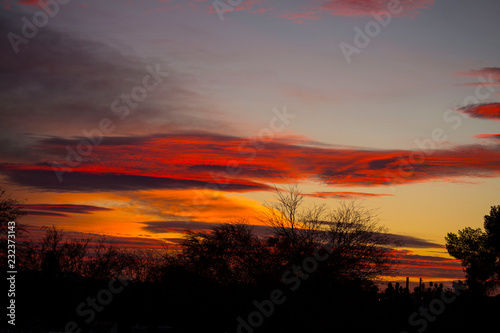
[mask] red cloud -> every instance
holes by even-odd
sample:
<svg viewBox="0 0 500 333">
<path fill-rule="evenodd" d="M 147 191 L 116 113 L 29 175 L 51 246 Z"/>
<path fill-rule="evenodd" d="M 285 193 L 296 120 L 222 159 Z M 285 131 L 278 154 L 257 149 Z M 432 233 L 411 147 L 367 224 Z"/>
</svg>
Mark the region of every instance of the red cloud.
<svg viewBox="0 0 500 333">
<path fill-rule="evenodd" d="M 328 11 L 331 15 L 342 16 L 367 16 L 374 12 L 388 11 L 388 7 L 401 8 L 401 12 L 396 16 L 413 16 L 419 13 L 424 9 L 428 9 L 434 2 L 434 0 L 331 0 L 326 4 L 319 8 L 325 11 Z"/>
<path fill-rule="evenodd" d="M 17 3 L 19 5 L 31 5 L 39 7 L 39 5 L 38 4 L 40 0 L 17 0 L 16 4 Z M 9 0 L 3 0 L 3 5 L 5 9 L 10 9 L 13 1 Z"/>
<path fill-rule="evenodd" d="M 48 139 L 39 143 L 39 149 L 47 152 L 47 160 L 52 161 L 56 156 L 59 164 L 42 163 L 29 165 L 11 164 L 0 165 L 0 171 L 19 184 L 58 191 L 110 191 L 148 189 L 186 189 L 207 188 L 226 191 L 247 191 L 272 189 L 265 183 L 284 183 L 308 180 L 319 181 L 329 185 L 358 186 L 372 186 L 423 182 L 452 181 L 465 177 L 494 177 L 500 175 L 500 145 L 473 145 L 461 146 L 451 149 L 438 149 L 427 151 L 347 149 L 308 145 L 296 140 L 256 140 L 212 134 L 179 134 L 147 137 L 104 138 L 102 143 L 85 156 L 83 162 L 74 164 L 78 148 L 85 154 L 84 139 Z M 63 171 L 62 182 L 58 182 L 55 170 Z M 67 146 L 74 147 L 71 154 L 66 151 Z"/>
<path fill-rule="evenodd" d="M 475 136 L 476 138 L 487 139 L 500 140 L 500 134 L 480 134 Z"/>
<path fill-rule="evenodd" d="M 470 105 L 458 108 L 457 110 L 470 116 L 474 118 L 479 118 L 496 120 L 500 120 L 500 103 L 486 103 L 484 104 L 480 104 Z"/>
</svg>

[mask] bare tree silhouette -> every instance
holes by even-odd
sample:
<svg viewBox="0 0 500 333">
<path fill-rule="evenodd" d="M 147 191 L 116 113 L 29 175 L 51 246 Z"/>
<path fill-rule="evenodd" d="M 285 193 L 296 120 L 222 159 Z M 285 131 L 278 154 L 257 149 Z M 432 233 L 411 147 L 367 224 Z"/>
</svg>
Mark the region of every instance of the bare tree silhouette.
<svg viewBox="0 0 500 333">
<path fill-rule="evenodd" d="M 312 255 L 314 249 L 321 245 L 322 239 L 325 229 L 326 205 L 313 205 L 306 208 L 302 206 L 304 197 L 296 185 L 283 190 L 275 188 L 275 202 L 267 202 L 263 204 L 265 208 L 258 218 L 264 224 L 272 228 L 273 232 L 273 236 L 269 239 L 269 243 L 275 247 L 281 256 L 282 264 L 296 263 L 306 256 Z"/>
<path fill-rule="evenodd" d="M 342 201 L 336 209 L 331 210 L 325 205 L 312 205 L 308 207 L 302 207 L 304 197 L 295 185 L 283 191 L 276 189 L 275 203 L 266 203 L 264 212 L 259 219 L 274 230 L 274 234 L 270 241 L 281 255 L 281 260 L 285 263 L 297 263 L 305 257 L 313 255 L 314 250 L 321 248 L 327 249 L 331 254 L 326 262 L 329 269 L 329 276 L 337 278 L 360 279 L 373 279 L 382 274 L 388 274 L 394 267 L 396 261 L 391 249 L 396 243 L 387 233 L 386 229 L 380 225 L 375 210 L 366 209 L 358 202 L 354 201 L 348 202 Z"/>
<path fill-rule="evenodd" d="M 333 251 L 328 262 L 334 276 L 353 279 L 374 279 L 383 274 L 388 274 L 395 269 L 396 260 L 392 250 L 397 243 L 387 234 L 387 229 L 380 225 L 375 210 L 364 208 L 361 203 L 355 201 L 347 202 L 344 201 L 339 203 L 339 207 L 329 214 L 327 226 L 327 230 L 324 236 L 327 246 Z"/>
</svg>

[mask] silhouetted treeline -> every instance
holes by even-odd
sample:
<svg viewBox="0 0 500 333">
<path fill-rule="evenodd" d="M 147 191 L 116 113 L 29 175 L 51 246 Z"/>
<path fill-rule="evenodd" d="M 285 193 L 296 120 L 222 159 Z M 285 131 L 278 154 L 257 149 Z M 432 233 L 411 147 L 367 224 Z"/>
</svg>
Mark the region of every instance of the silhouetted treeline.
<svg viewBox="0 0 500 333">
<path fill-rule="evenodd" d="M 397 284 L 381 291 L 371 280 L 352 276 L 336 275 L 338 270 L 331 268 L 327 259 L 315 265 L 312 260 L 303 260 L 309 258 L 330 258 L 327 249 L 312 250 L 312 256 L 293 263 L 288 261 L 288 255 L 281 253 L 274 237 L 260 238 L 253 234 L 249 226 L 242 224 L 224 224 L 214 228 L 211 233 L 200 233 L 189 231 L 179 251 L 164 248 L 130 251 L 119 249 L 104 238 L 79 240 L 66 238 L 64 233 L 54 228 L 47 228 L 43 242 L 23 242 L 20 247 L 16 302 L 18 315 L 17 328 L 37 329 L 41 331 L 64 331 L 71 321 L 83 332 L 96 329 L 103 323 L 117 323 L 119 331 L 131 332 L 137 326 L 171 326 L 178 332 L 193 332 L 203 330 L 210 332 L 249 332 L 248 327 L 255 332 L 352 331 L 368 330 L 372 332 L 416 332 L 425 326 L 428 332 L 462 331 L 466 327 L 473 329 L 491 322 L 499 308 L 499 298 L 477 297 L 464 290 L 436 316 L 431 311 L 430 304 L 435 299 L 441 299 L 441 292 L 448 293 L 447 300 L 455 292 L 438 285 L 431 285 L 410 292 Z M 273 290 L 280 290 L 285 301 L 275 305 L 270 317 L 263 316 L 263 323 L 257 327 L 241 325 L 240 317 L 248 324 L 249 315 L 258 310 L 255 303 L 264 304 Z M 418 312 L 421 308 L 427 310 L 432 321 L 427 320 Z M 115 291 L 110 301 L 103 291 L 110 290 L 110 283 Z M 408 320 L 415 311 L 414 326 Z M 89 299 L 95 299 L 95 309 Z"/>
<path fill-rule="evenodd" d="M 397 284 L 378 289 L 375 277 L 393 270 L 395 262 L 392 252 L 393 242 L 378 225 L 374 212 L 355 204 L 344 204 L 332 212 L 319 205 L 302 210 L 300 193 L 293 188 L 289 192 L 278 193 L 276 201 L 259 217 L 272 231 L 269 235 L 257 235 L 252 227 L 243 222 L 216 225 L 210 232 L 197 232 L 187 229 L 183 242 L 173 247 L 161 242 L 156 248 L 128 250 L 116 246 L 104 237 L 93 239 L 72 239 L 55 227 L 45 228 L 45 237 L 38 241 L 30 241 L 28 236 L 18 239 L 16 257 L 18 274 L 16 280 L 16 329 L 33 331 L 104 332 L 114 322 L 119 332 L 158 332 L 157 327 L 172 327 L 174 332 L 362 332 L 457 332 L 486 331 L 489 325 L 495 324 L 500 305 L 500 299 L 472 293 L 463 283 L 448 289 L 436 284 L 423 285 L 410 291 Z M 4 320 L 0 327 L 11 328 Z M 2 260 L 6 272 L 6 260 Z"/>
</svg>

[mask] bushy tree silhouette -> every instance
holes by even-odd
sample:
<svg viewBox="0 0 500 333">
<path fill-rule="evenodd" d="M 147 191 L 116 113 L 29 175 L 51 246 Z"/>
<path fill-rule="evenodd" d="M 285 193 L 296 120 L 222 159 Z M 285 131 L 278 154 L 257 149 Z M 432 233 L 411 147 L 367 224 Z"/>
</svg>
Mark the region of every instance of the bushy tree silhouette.
<svg viewBox="0 0 500 333">
<path fill-rule="evenodd" d="M 262 240 L 257 237 L 252 231 L 252 227 L 242 222 L 223 224 L 213 227 L 211 232 L 195 232 L 188 229 L 184 240 L 181 245 L 182 247 L 182 257 L 189 270 L 195 272 L 200 275 L 215 279 L 221 283 L 254 283 L 258 282 L 264 273 L 269 270 L 270 259 L 270 254 Z"/>
<path fill-rule="evenodd" d="M 458 234 L 450 233 L 445 237 L 446 243 L 446 247 L 450 255 L 462 261 L 466 273 L 467 283 L 473 293 L 484 294 L 491 291 L 500 284 L 500 206 L 492 206 L 489 215 L 484 215 L 484 224 L 485 232 L 480 228 L 475 229 L 468 227 L 458 231 Z"/>
<path fill-rule="evenodd" d="M 7 197 L 6 191 L 0 188 L 0 224 L 3 232 L 7 222 L 12 221 L 16 221 L 23 216 L 27 214 L 20 206 L 20 201 Z"/>
</svg>

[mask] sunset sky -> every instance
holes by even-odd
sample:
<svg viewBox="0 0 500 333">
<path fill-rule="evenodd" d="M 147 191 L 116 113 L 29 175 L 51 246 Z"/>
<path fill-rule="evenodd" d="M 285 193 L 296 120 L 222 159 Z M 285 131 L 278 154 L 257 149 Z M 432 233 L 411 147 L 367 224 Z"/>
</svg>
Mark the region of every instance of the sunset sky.
<svg viewBox="0 0 500 333">
<path fill-rule="evenodd" d="M 160 237 L 176 243 L 186 227 L 207 231 L 213 224 L 247 217 L 250 224 L 260 224 L 255 218 L 264 201 L 272 199 L 273 189 L 297 183 L 306 197 L 305 204 L 325 203 L 335 209 L 339 200 L 360 199 L 367 208 L 377 208 L 381 223 L 405 244 L 397 249 L 403 259 L 399 275 L 430 280 L 451 280 L 464 277 L 460 265 L 446 254 L 443 237 L 467 226 L 482 227 L 483 217 L 500 200 L 500 1 L 488 0 L 236 0 L 224 1 L 152 0 L 50 1 L 44 12 L 36 0 L 0 1 L 0 99 L 0 187 L 22 202 L 29 214 L 20 221 L 35 227 L 53 224 L 77 235 L 84 233 L 111 235 L 121 244 L 144 246 Z"/>
</svg>

